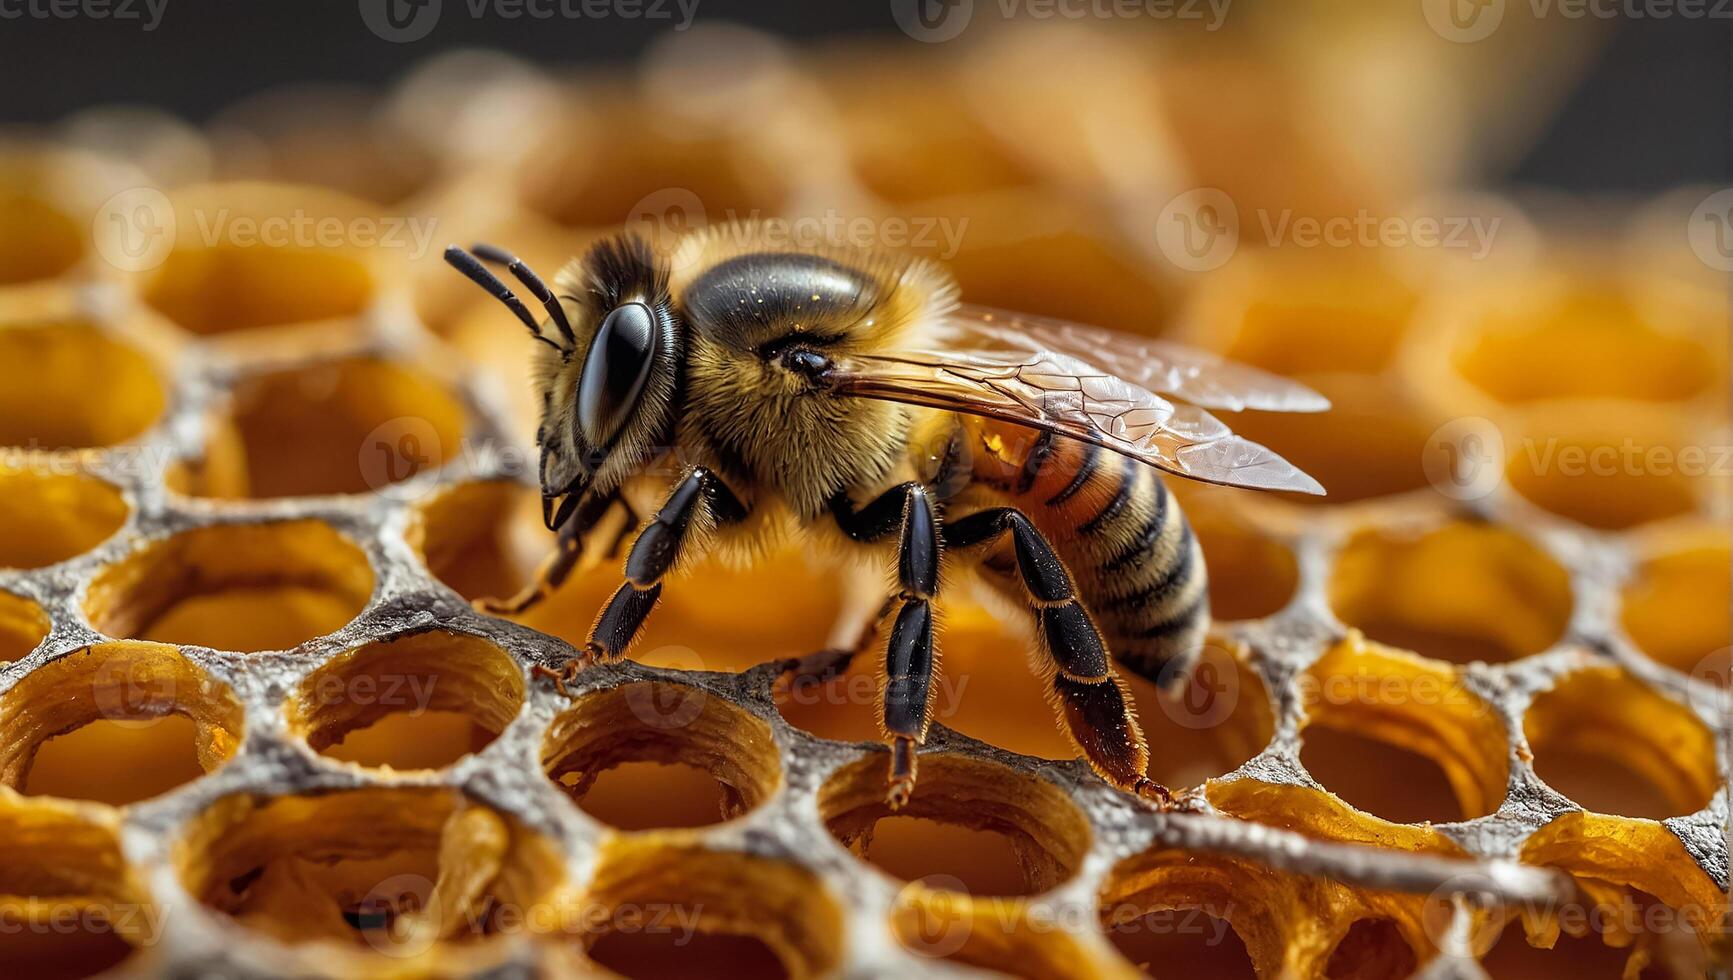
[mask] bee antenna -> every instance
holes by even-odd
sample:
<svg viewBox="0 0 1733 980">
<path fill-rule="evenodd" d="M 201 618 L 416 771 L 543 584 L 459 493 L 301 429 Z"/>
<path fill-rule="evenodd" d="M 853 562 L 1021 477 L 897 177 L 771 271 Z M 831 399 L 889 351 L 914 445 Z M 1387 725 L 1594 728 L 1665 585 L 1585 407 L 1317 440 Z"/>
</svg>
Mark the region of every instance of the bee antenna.
<svg viewBox="0 0 1733 980">
<path fill-rule="evenodd" d="M 506 266 L 521 283 L 541 302 L 568 343 L 575 345 L 575 337 L 565 311 L 552 292 L 540 277 L 516 256 L 498 247 L 485 243 L 477 243 L 472 246 L 472 252 L 482 260 Z"/>
<path fill-rule="evenodd" d="M 534 338 L 564 353 L 564 349 L 543 334 L 537 322 L 523 303 L 504 283 L 485 268 L 475 256 L 456 245 L 451 245 L 444 252 L 445 261 L 465 276 L 480 286 L 510 309 L 529 329 Z"/>
</svg>

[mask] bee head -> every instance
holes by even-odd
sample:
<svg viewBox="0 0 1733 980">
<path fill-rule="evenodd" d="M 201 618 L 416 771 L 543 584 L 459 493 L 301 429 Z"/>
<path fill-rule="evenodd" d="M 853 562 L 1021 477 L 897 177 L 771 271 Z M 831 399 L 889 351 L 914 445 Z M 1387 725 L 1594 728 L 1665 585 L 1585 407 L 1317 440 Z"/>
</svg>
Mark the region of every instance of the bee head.
<svg viewBox="0 0 1733 980">
<path fill-rule="evenodd" d="M 468 253 L 447 254 L 448 261 L 494 293 L 525 321 L 538 342 L 534 373 L 543 411 L 537 435 L 544 518 L 551 530 L 559 527 L 589 492 L 609 493 L 669 444 L 683 333 L 672 309 L 667 270 L 641 237 L 619 236 L 602 240 L 564 269 L 556 279 L 557 295 L 519 261 L 495 249 L 477 247 L 475 255 L 504 263 L 540 300 L 549 317 L 540 322 Z"/>
</svg>

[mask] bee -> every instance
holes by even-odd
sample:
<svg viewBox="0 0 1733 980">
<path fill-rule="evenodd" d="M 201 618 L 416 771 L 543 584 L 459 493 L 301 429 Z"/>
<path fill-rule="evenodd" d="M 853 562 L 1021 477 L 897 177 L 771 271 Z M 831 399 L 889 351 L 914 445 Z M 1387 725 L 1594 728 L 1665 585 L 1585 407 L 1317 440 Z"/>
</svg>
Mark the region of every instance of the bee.
<svg viewBox="0 0 1733 980">
<path fill-rule="evenodd" d="M 706 552 L 752 557 L 794 534 L 816 553 L 853 553 L 895 577 L 882 607 L 841 647 L 788 663 L 805 680 L 833 676 L 870 648 L 882 654 L 878 714 L 890 752 L 886 804 L 899 810 L 915 791 L 918 749 L 929 732 L 938 666 L 934 605 L 960 571 L 971 570 L 1027 607 L 1038 643 L 1033 655 L 1061 725 L 1097 773 L 1121 789 L 1164 804 L 1169 792 L 1146 775 L 1149 751 L 1116 666 L 1163 681 L 1199 649 L 1209 622 L 1207 574 L 1198 540 L 1157 471 L 1216 484 L 1322 494 L 1318 483 L 1268 449 L 1235 435 L 1208 410 L 1322 411 L 1328 401 L 1298 384 L 1188 348 L 1073 323 L 962 304 L 950 274 L 930 260 L 844 245 L 785 246 L 748 223 L 695 231 L 662 250 L 630 232 L 603 239 L 561 271 L 552 290 L 522 262 L 495 247 L 448 248 L 445 259 L 506 305 L 538 341 L 533 372 L 541 404 L 539 476 L 545 522 L 558 542 L 529 587 L 509 600 L 479 602 L 488 613 L 515 614 L 543 599 L 569 575 L 604 516 L 621 506 L 635 519 L 628 488 L 649 479 L 662 497 L 626 553 L 623 584 L 600 611 L 581 655 L 550 674 L 561 689 L 583 666 L 625 657 L 671 574 Z M 546 312 L 537 317 L 481 260 L 507 268 Z"/>
</svg>

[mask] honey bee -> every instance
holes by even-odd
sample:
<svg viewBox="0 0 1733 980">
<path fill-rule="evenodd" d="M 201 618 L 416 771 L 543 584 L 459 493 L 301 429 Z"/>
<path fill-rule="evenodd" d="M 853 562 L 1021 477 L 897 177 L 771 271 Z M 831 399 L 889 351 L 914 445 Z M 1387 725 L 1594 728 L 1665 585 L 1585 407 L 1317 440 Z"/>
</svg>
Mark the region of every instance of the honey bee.
<svg viewBox="0 0 1733 980">
<path fill-rule="evenodd" d="M 568 576 L 604 516 L 621 505 L 635 518 L 628 489 L 647 480 L 663 496 L 626 553 L 623 583 L 595 620 L 583 653 L 551 676 L 562 689 L 580 668 L 625 656 L 671 573 L 707 552 L 753 557 L 792 534 L 820 554 L 854 553 L 895 573 L 883 606 L 842 647 L 788 663 L 802 681 L 832 676 L 869 648 L 882 651 L 878 714 L 890 752 L 886 803 L 900 809 L 916 787 L 917 751 L 929 731 L 938 665 L 933 606 L 959 572 L 970 569 L 1029 608 L 1038 640 L 1034 658 L 1062 726 L 1095 770 L 1114 786 L 1164 804 L 1169 792 L 1146 775 L 1149 751 L 1114 663 L 1150 679 L 1166 679 L 1199 648 L 1209 621 L 1207 574 L 1194 532 L 1156 471 L 1218 484 L 1319 494 L 1323 488 L 1276 453 L 1236 436 L 1207 410 L 1321 411 L 1328 401 L 1298 384 L 1193 349 L 1057 320 L 964 305 L 949 274 L 935 262 L 869 248 L 772 244 L 758 226 L 733 224 L 695 232 L 660 250 L 629 232 L 602 240 L 560 272 L 553 291 L 523 263 L 495 247 L 448 248 L 445 259 L 505 304 L 537 340 L 534 376 L 542 407 L 538 435 L 543 516 L 558 543 L 530 586 L 507 601 L 481 600 L 484 611 L 515 615 L 542 599 Z M 477 258 L 507 267 L 546 312 L 539 318 Z"/>
</svg>

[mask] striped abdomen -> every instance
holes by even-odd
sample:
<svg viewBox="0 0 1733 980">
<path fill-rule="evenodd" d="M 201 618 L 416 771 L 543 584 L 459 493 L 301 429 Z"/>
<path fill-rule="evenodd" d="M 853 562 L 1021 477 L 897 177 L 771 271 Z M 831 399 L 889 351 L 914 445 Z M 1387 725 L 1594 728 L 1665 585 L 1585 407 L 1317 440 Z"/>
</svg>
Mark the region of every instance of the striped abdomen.
<svg viewBox="0 0 1733 980">
<path fill-rule="evenodd" d="M 972 468 L 976 479 L 1002 492 L 1039 527 L 1068 565 L 1115 658 L 1136 674 L 1156 680 L 1166 665 L 1194 654 L 1209 624 L 1207 576 L 1200 547 L 1185 516 L 1154 468 L 1090 444 L 976 418 L 963 423 L 973 433 L 976 450 Z"/>
</svg>

